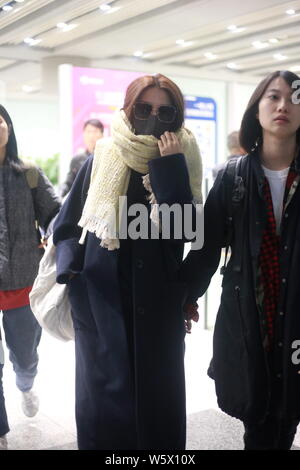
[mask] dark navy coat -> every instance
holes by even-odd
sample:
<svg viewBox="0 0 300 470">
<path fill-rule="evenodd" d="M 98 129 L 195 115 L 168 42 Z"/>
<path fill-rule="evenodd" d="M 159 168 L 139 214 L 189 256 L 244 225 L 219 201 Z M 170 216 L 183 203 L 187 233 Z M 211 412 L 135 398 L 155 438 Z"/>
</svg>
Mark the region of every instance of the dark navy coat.
<svg viewBox="0 0 300 470">
<path fill-rule="evenodd" d="M 91 171 L 92 158 L 82 168 L 57 219 L 54 232 L 54 242 L 57 248 L 57 282 L 69 284 L 69 293 L 75 330 L 76 362 L 76 417 L 79 449 L 184 449 L 186 431 L 184 357 L 184 343 L 185 331 L 183 311 L 185 296 L 185 285 L 177 279 L 183 253 L 183 240 L 121 240 L 120 250 L 109 251 L 100 246 L 100 242 L 94 234 L 88 233 L 84 246 L 78 244 L 81 231 L 77 224 L 82 211 L 82 192 Z M 185 159 L 182 153 L 153 160 L 149 164 L 150 181 L 158 203 L 190 203 L 192 199 Z M 141 202 L 149 206 L 140 174 L 132 170 L 127 196 L 128 203 Z M 70 273 L 77 273 L 69 282 Z"/>
</svg>

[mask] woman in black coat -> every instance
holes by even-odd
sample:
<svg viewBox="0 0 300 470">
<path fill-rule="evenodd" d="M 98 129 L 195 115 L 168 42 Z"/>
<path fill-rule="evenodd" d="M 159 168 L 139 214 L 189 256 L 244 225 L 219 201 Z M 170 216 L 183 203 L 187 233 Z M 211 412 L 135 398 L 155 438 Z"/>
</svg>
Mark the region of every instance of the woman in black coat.
<svg viewBox="0 0 300 470">
<path fill-rule="evenodd" d="M 205 240 L 203 249 L 190 252 L 185 261 L 180 276 L 181 280 L 188 282 L 190 302 L 205 292 L 220 260 L 221 249 L 230 241 L 232 255 L 224 273 L 221 301 L 214 330 L 213 357 L 208 373 L 214 378 L 219 406 L 223 411 L 243 421 L 245 426 L 245 449 L 287 449 L 291 447 L 300 417 L 300 368 L 299 364 L 300 328 L 299 306 L 300 302 L 299 278 L 300 274 L 300 169 L 299 162 L 300 120 L 299 89 L 299 77 L 288 71 L 278 71 L 269 75 L 258 85 L 251 98 L 242 120 L 240 135 L 241 146 L 249 153 L 236 163 L 235 183 L 230 185 L 229 172 L 230 163 L 219 174 L 205 204 Z"/>
<path fill-rule="evenodd" d="M 116 113 L 112 127 L 112 138 L 98 141 L 94 157 L 84 164 L 57 219 L 54 232 L 54 242 L 57 248 L 57 282 L 68 283 L 75 333 L 76 357 L 76 418 L 79 449 L 185 449 L 185 398 L 184 353 L 185 324 L 183 310 L 186 286 L 177 279 L 183 253 L 183 236 L 175 236 L 174 229 L 176 224 L 182 226 L 175 217 L 164 226 L 163 218 L 156 213 L 163 202 L 168 206 L 177 203 L 180 207 L 201 201 L 201 161 L 196 142 L 191 132 L 183 127 L 184 102 L 179 88 L 167 77 L 157 75 L 140 77 L 129 85 L 125 97 L 124 108 Z M 171 229 L 169 236 L 162 237 L 165 228 Z"/>
</svg>

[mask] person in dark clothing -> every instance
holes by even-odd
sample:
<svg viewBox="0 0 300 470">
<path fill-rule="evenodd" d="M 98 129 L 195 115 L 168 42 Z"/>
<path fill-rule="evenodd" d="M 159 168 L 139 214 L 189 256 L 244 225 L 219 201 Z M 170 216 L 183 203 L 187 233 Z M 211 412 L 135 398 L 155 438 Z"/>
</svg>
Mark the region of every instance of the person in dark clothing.
<svg viewBox="0 0 300 470">
<path fill-rule="evenodd" d="M 0 282 L 0 309 L 3 314 L 3 328 L 5 335 L 6 344 L 9 350 L 9 356 L 16 374 L 16 384 L 21 393 L 23 410 L 26 416 L 32 417 L 37 413 L 39 404 L 37 396 L 32 389 L 35 377 L 37 373 L 38 359 L 37 348 L 39 344 L 41 335 L 41 329 L 30 308 L 29 299 L 29 294 L 38 271 L 39 262 L 43 253 L 37 234 L 36 222 L 47 235 L 53 219 L 60 209 L 60 203 L 49 180 L 38 168 L 27 165 L 18 158 L 17 144 L 12 121 L 6 109 L 0 104 Z M 0 330 L 0 449 L 7 449 L 6 435 L 9 430 L 2 383 L 2 373 L 4 361 L 4 357 Z"/>
<path fill-rule="evenodd" d="M 56 221 L 53 238 L 57 255 L 57 283 L 68 283 L 75 333 L 76 361 L 76 414 L 78 449 L 173 449 L 185 449 L 186 430 L 184 359 L 185 320 L 183 310 L 185 295 L 185 284 L 178 282 L 178 272 L 183 256 L 184 238 L 176 237 L 169 221 L 170 236 L 163 238 L 163 219 L 156 216 L 161 204 L 168 207 L 175 204 L 192 206 L 201 200 L 201 180 L 202 172 L 200 155 L 194 135 L 183 126 L 184 106 L 183 96 L 176 84 L 159 74 L 154 76 L 143 76 L 132 82 L 127 90 L 123 109 L 116 113 L 112 126 L 112 138 L 98 141 L 94 158 L 85 163 Z M 115 213 L 121 215 L 121 221 L 116 231 L 111 229 Z M 81 206 L 86 194 L 86 183 L 90 179 L 89 188 L 83 212 Z M 126 196 L 126 203 L 121 207 L 120 196 Z M 139 211 L 143 216 L 136 218 Z"/>
<path fill-rule="evenodd" d="M 233 158 L 236 158 L 246 153 L 244 150 L 240 145 L 239 140 L 239 131 L 234 131 L 227 135 L 227 146 L 229 153 L 227 157 L 227 161 Z M 222 162 L 214 167 L 212 170 L 212 175 L 214 180 L 216 179 L 218 172 L 222 170 L 226 166 L 226 162 Z"/>
<path fill-rule="evenodd" d="M 241 158 L 239 176 L 240 202 L 236 203 L 236 192 L 229 194 L 230 204 L 237 203 L 234 212 L 229 210 L 226 169 L 219 174 L 205 204 L 205 238 L 203 250 L 189 252 L 181 270 L 180 279 L 188 283 L 190 302 L 206 291 L 211 278 L 218 266 L 222 247 L 226 246 L 228 230 L 233 232 L 230 238 L 231 256 L 225 270 L 222 286 L 221 302 L 216 320 L 213 343 L 213 358 L 209 368 L 209 375 L 214 379 L 219 406 L 226 413 L 243 421 L 245 428 L 244 440 L 246 449 L 287 449 L 291 447 L 300 417 L 300 387 L 299 360 L 295 360 L 295 348 L 300 342 L 300 318 L 299 314 L 300 292 L 298 282 L 300 274 L 300 156 L 299 152 L 300 134 L 300 106 L 295 99 L 295 85 L 299 84 L 299 77 L 290 71 L 277 71 L 269 75 L 258 85 L 251 98 L 243 117 L 240 133 L 241 146 L 249 153 Z M 233 222 L 227 219 L 233 213 Z"/>
<path fill-rule="evenodd" d="M 94 154 L 94 152 L 97 140 L 102 138 L 103 136 L 104 127 L 101 121 L 97 119 L 90 119 L 85 122 L 83 128 L 83 138 L 86 149 L 85 151 L 74 156 L 71 161 L 69 171 L 67 175 L 66 179 L 61 188 L 60 192 L 62 197 L 66 196 L 70 190 L 79 170 L 88 157 Z"/>
</svg>

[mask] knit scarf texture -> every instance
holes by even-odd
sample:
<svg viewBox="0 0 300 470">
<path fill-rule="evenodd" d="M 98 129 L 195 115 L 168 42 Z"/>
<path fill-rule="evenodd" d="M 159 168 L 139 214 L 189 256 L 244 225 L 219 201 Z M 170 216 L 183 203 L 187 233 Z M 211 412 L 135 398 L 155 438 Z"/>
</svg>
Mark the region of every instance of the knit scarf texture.
<svg viewBox="0 0 300 470">
<path fill-rule="evenodd" d="M 141 173 L 141 177 L 147 174 L 149 161 L 160 156 L 158 145 L 158 139 L 153 136 L 145 135 L 135 135 L 132 127 L 124 111 L 120 110 L 114 115 L 110 138 L 100 139 L 97 143 L 95 151 L 88 194 L 83 210 L 81 218 L 78 225 L 83 228 L 80 244 L 84 242 L 87 231 L 93 233 L 101 240 L 100 245 L 109 250 L 119 249 L 120 245 L 118 237 L 118 228 L 119 212 L 123 211 L 119 204 L 119 196 L 126 196 L 130 179 L 131 169 Z M 195 203 L 202 203 L 201 185 L 202 177 L 202 168 L 200 152 L 194 136 L 191 131 L 183 127 L 175 133 L 181 145 L 188 169 L 191 189 Z"/>
</svg>

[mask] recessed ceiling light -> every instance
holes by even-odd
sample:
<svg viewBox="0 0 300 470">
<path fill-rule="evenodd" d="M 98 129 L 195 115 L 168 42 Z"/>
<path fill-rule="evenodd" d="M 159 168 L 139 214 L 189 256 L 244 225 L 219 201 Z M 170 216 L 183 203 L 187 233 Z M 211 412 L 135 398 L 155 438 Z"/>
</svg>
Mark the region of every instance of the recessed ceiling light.
<svg viewBox="0 0 300 470">
<path fill-rule="evenodd" d="M 286 60 L 288 57 L 280 53 L 277 53 L 272 56 L 277 60 Z"/>
<path fill-rule="evenodd" d="M 138 50 L 136 51 L 132 54 L 136 57 L 142 57 L 144 55 L 143 52 L 144 51 Z"/>
<path fill-rule="evenodd" d="M 103 5 L 100 5 L 99 9 L 104 12 L 109 12 L 107 11 L 111 10 L 112 7 L 110 5 L 106 4 L 101 4 Z"/>
<path fill-rule="evenodd" d="M 247 29 L 244 27 L 241 27 L 237 28 L 231 31 L 233 33 L 239 33 L 244 31 Z"/>
<path fill-rule="evenodd" d="M 237 27 L 236 25 L 230 25 L 226 28 L 230 31 L 233 31 L 238 28 Z"/>
<path fill-rule="evenodd" d="M 300 72 L 300 65 L 297 65 L 289 67 L 289 70 L 293 72 Z"/>
<path fill-rule="evenodd" d="M 35 89 L 31 86 L 27 85 L 23 85 L 22 88 L 23 91 L 27 93 L 30 93 Z"/>
<path fill-rule="evenodd" d="M 258 41 L 254 41 L 253 43 L 252 41 L 252 46 L 258 49 L 262 49 L 267 47 L 270 45 L 266 42 Z"/>
<path fill-rule="evenodd" d="M 23 0 L 14 0 L 18 3 L 21 3 L 25 1 Z"/>
<path fill-rule="evenodd" d="M 286 9 L 286 14 L 289 15 L 294 15 L 295 14 L 295 10 L 293 9 L 288 9 L 287 11 Z"/>
<path fill-rule="evenodd" d="M 59 22 L 59 24 L 58 22 L 56 26 L 59 28 L 63 28 L 67 26 L 67 24 L 63 22 Z"/>
<path fill-rule="evenodd" d="M 14 8 L 10 5 L 4 5 L 3 7 L 2 5 L 2 10 L 6 11 L 10 11 Z"/>
<path fill-rule="evenodd" d="M 28 37 L 26 38 L 25 38 L 23 42 L 24 42 L 30 46 L 33 46 L 41 42 L 43 40 L 41 39 L 36 39 Z"/>
<path fill-rule="evenodd" d="M 268 41 L 271 43 L 277 43 L 280 41 L 276 38 L 270 38 Z"/>
<path fill-rule="evenodd" d="M 176 43 L 178 46 L 185 47 L 191 46 L 193 43 L 193 41 L 188 41 L 181 39 L 177 40 L 176 39 Z"/>
<path fill-rule="evenodd" d="M 241 66 L 233 62 L 230 62 L 226 64 L 227 68 L 229 68 L 235 70 L 240 69 L 241 67 Z"/>
<path fill-rule="evenodd" d="M 67 24 L 63 29 L 62 27 L 62 31 L 65 32 L 70 31 L 74 29 L 79 25 L 77 24 Z"/>
<path fill-rule="evenodd" d="M 219 56 L 215 54 L 210 52 L 206 52 L 208 53 L 204 53 L 204 56 L 210 60 L 213 60 L 217 58 Z"/>
</svg>

